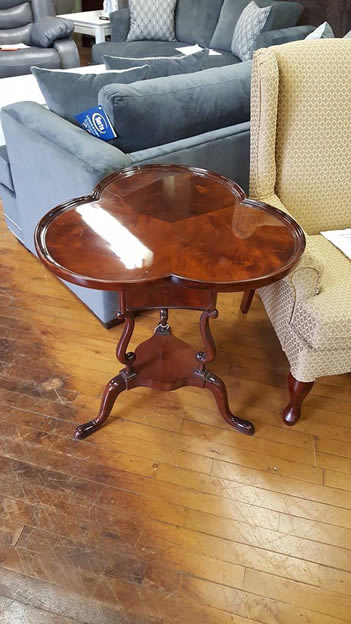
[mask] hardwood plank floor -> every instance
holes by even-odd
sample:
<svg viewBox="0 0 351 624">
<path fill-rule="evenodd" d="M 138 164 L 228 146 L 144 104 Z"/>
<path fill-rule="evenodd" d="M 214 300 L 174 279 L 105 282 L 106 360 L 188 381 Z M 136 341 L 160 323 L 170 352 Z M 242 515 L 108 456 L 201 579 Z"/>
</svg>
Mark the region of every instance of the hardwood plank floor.
<svg viewBox="0 0 351 624">
<path fill-rule="evenodd" d="M 240 294 L 219 297 L 219 319 L 211 324 L 219 349 L 213 370 L 225 378 L 233 411 L 256 422 L 257 436 L 248 439 L 232 431 L 217 413 L 212 396 L 194 387 L 166 394 L 140 389 L 121 395 L 107 426 L 85 441 L 72 440 L 73 426 L 95 415 L 103 386 L 119 368 L 113 352 L 122 328 L 104 329 L 76 298 L 7 232 L 2 216 L 0 230 L 1 279 L 0 299 L 0 624 L 235 624 L 351 624 L 351 375 L 320 379 L 307 399 L 303 420 L 291 430 L 280 421 L 279 411 L 286 398 L 287 362 L 258 298 L 246 318 L 239 313 Z M 178 336 L 198 346 L 197 313 L 171 313 L 171 325 Z M 157 315 L 150 312 L 139 317 L 132 347 L 151 333 Z"/>
</svg>

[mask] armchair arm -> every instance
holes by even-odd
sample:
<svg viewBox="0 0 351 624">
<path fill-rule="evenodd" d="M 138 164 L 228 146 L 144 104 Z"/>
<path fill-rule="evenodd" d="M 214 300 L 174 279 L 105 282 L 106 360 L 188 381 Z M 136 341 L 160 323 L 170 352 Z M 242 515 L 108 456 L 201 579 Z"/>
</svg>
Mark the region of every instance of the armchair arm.
<svg viewBox="0 0 351 624">
<path fill-rule="evenodd" d="M 126 41 L 130 26 L 130 12 L 128 8 L 124 8 L 113 12 L 110 14 L 111 32 L 111 41 Z"/>
<path fill-rule="evenodd" d="M 305 233 L 306 241 L 306 245 L 305 250 L 300 260 L 294 268 L 282 281 L 285 281 L 294 292 L 294 311 L 298 302 L 312 297 L 319 294 L 320 290 L 321 279 L 325 265 L 325 261 L 318 249 L 313 238 L 309 236 Z M 278 196 L 274 194 L 264 198 L 260 197 L 260 200 L 284 212 L 293 218 L 285 206 L 281 201 Z"/>
<path fill-rule="evenodd" d="M 54 42 L 53 46 L 59 54 L 61 62 L 61 67 L 64 69 L 72 68 L 76 67 L 80 67 L 80 59 L 78 50 L 75 42 L 71 39 L 62 39 Z"/>
<path fill-rule="evenodd" d="M 40 19 L 33 24 L 31 35 L 32 45 L 45 48 L 52 47 L 55 41 L 57 40 L 70 38 L 73 32 L 74 26 L 72 21 L 67 19 L 56 17 L 48 16 Z"/>
<path fill-rule="evenodd" d="M 255 43 L 254 50 L 258 50 L 258 49 L 286 43 L 293 41 L 300 40 L 304 39 L 307 35 L 315 29 L 313 26 L 305 25 L 301 26 L 297 26 L 275 30 L 263 32 L 257 38 Z"/>
<path fill-rule="evenodd" d="M 325 261 L 320 253 L 311 237 L 306 236 L 306 247 L 303 255 L 301 259 L 290 274 L 283 279 L 288 282 L 294 291 L 295 300 L 294 311 L 299 302 L 318 295 L 320 291 L 321 279 L 325 266 Z"/>
</svg>

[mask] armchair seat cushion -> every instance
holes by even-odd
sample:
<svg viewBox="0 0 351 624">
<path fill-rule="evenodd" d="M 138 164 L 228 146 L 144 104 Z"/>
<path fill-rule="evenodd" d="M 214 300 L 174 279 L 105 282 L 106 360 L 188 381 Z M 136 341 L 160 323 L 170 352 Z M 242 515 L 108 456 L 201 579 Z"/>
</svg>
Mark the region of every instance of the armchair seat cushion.
<svg viewBox="0 0 351 624">
<path fill-rule="evenodd" d="M 52 48 L 43 48 L 32 47 L 13 51 L 8 51 L 0 53 L 0 78 L 18 75 L 29 74 L 30 72 L 30 68 L 34 65 L 50 69 L 57 69 L 61 67 L 60 57 L 57 51 Z"/>
<path fill-rule="evenodd" d="M 319 295 L 300 301 L 297 305 L 291 323 L 292 327 L 296 333 L 304 339 L 307 344 L 317 350 L 327 350 L 332 351 L 351 348 L 351 261 L 330 242 L 320 235 L 310 237 L 325 261 L 325 266 L 321 278 L 321 285 Z"/>
</svg>

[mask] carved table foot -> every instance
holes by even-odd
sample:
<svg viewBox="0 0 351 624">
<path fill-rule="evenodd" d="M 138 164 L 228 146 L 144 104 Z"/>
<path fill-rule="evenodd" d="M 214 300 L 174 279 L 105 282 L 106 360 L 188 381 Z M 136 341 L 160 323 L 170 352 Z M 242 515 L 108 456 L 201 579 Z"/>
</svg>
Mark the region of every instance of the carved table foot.
<svg viewBox="0 0 351 624">
<path fill-rule="evenodd" d="M 74 433 L 74 439 L 82 439 L 90 435 L 103 426 L 108 417 L 119 394 L 127 388 L 125 377 L 120 374 L 110 380 L 105 389 L 103 394 L 99 413 L 94 419 L 83 424 L 77 426 Z"/>
<path fill-rule="evenodd" d="M 193 385 L 204 387 L 211 391 L 216 401 L 219 411 L 228 424 L 242 434 L 252 436 L 255 432 L 255 426 L 249 421 L 239 418 L 232 414 L 229 405 L 226 387 L 224 383 L 220 378 L 210 371 L 207 370 L 202 373 L 195 373 L 193 379 Z"/>
</svg>

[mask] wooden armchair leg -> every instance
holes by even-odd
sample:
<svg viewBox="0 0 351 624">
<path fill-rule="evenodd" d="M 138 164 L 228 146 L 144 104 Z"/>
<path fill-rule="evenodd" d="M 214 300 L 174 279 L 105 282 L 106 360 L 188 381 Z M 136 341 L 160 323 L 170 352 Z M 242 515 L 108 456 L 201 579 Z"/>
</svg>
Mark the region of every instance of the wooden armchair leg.
<svg viewBox="0 0 351 624">
<path fill-rule="evenodd" d="M 255 291 L 256 290 L 246 290 L 243 295 L 240 308 L 242 313 L 245 314 L 249 311 Z"/>
<path fill-rule="evenodd" d="M 300 417 L 302 405 L 303 401 L 312 389 L 314 382 L 301 382 L 295 379 L 291 373 L 289 373 L 288 382 L 288 386 L 290 397 L 290 401 L 286 407 L 282 410 L 282 417 L 285 423 L 290 426 L 296 424 Z"/>
</svg>

